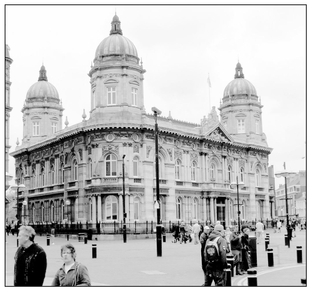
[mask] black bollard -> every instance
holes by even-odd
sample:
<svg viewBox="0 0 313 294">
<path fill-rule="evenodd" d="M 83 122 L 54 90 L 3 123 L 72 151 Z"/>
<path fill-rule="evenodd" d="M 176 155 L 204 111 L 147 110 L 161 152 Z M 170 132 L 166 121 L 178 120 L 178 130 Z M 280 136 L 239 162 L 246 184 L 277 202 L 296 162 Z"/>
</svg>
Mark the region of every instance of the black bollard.
<svg viewBox="0 0 313 294">
<path fill-rule="evenodd" d="M 84 244 L 87 244 L 87 239 L 88 241 L 87 236 L 88 235 L 85 235 L 84 238 Z"/>
<path fill-rule="evenodd" d="M 289 241 L 288 236 L 289 235 L 285 234 L 285 246 L 288 246 L 289 245 Z"/>
<path fill-rule="evenodd" d="M 257 267 L 257 238 L 254 236 L 250 236 L 249 245 L 250 245 L 251 261 L 251 267 Z"/>
<path fill-rule="evenodd" d="M 231 265 L 229 264 L 227 264 L 227 268 L 225 269 L 224 270 L 226 278 L 225 285 L 226 286 L 231 286 Z"/>
<path fill-rule="evenodd" d="M 163 242 L 166 242 L 166 235 L 164 233 L 163 238 Z"/>
<path fill-rule="evenodd" d="M 257 272 L 256 270 L 248 269 L 247 274 L 248 272 L 248 279 L 247 277 L 248 285 L 249 286 L 257 286 Z"/>
<path fill-rule="evenodd" d="M 69 234 L 67 234 L 67 241 L 69 241 Z"/>
<path fill-rule="evenodd" d="M 265 241 L 265 251 L 267 251 L 269 243 L 269 240 L 266 236 Z"/>
<path fill-rule="evenodd" d="M 306 286 L 306 279 L 301 279 L 301 284 L 305 286 Z"/>
<path fill-rule="evenodd" d="M 273 250 L 272 248 L 268 248 L 267 250 L 268 256 L 268 265 L 269 267 L 273 267 L 274 265 L 274 259 Z"/>
<path fill-rule="evenodd" d="M 50 236 L 51 235 L 47 234 L 47 238 L 46 243 L 47 241 L 47 246 L 50 246 Z"/>
<path fill-rule="evenodd" d="M 226 257 L 227 263 L 231 265 L 231 276 L 234 277 L 234 259 L 233 255 L 229 255 Z"/>
<path fill-rule="evenodd" d="M 302 246 L 298 246 L 296 247 L 297 249 L 297 263 L 302 263 Z"/>
<path fill-rule="evenodd" d="M 97 251 L 96 244 L 92 244 L 92 258 L 97 258 Z"/>
<path fill-rule="evenodd" d="M 266 233 L 266 237 L 268 240 L 270 244 L 270 237 L 269 233 Z"/>
</svg>

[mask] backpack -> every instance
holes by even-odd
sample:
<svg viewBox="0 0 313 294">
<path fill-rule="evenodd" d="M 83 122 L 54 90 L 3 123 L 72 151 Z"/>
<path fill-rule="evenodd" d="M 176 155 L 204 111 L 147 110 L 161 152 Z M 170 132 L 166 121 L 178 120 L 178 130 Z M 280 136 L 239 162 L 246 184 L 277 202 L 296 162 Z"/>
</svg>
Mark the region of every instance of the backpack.
<svg viewBox="0 0 313 294">
<path fill-rule="evenodd" d="M 219 248 L 217 244 L 217 242 L 220 237 L 221 236 L 217 237 L 213 240 L 207 240 L 205 247 L 205 250 L 206 260 L 208 263 L 209 264 L 214 264 L 218 262 L 219 260 Z"/>
</svg>

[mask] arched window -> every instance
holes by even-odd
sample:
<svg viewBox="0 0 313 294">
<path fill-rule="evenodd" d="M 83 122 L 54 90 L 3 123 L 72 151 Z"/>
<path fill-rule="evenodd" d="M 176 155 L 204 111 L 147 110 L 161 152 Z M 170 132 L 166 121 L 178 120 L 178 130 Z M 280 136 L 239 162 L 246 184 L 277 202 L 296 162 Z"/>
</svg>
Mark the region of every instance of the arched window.
<svg viewBox="0 0 313 294">
<path fill-rule="evenodd" d="M 56 219 L 54 219 L 55 215 L 55 211 L 54 204 L 52 201 L 50 204 L 50 214 L 49 212 L 50 216 L 50 222 L 52 222 Z"/>
<path fill-rule="evenodd" d="M 73 160 L 72 169 L 72 179 L 73 181 L 77 181 L 78 179 L 78 167 L 77 160 L 75 159 Z"/>
<path fill-rule="evenodd" d="M 210 180 L 216 180 L 216 166 L 213 162 L 210 166 Z"/>
<path fill-rule="evenodd" d="M 231 184 L 232 180 L 232 170 L 231 166 L 228 166 L 228 174 L 227 179 Z"/>
<path fill-rule="evenodd" d="M 136 155 L 133 159 L 133 176 L 135 177 L 139 177 L 139 159 Z"/>
<path fill-rule="evenodd" d="M 182 217 L 182 206 L 181 199 L 179 198 L 177 198 L 176 203 L 176 219 L 181 219 Z"/>
<path fill-rule="evenodd" d="M 40 186 L 43 187 L 45 184 L 45 169 L 43 165 L 41 167 L 40 180 L 41 178 L 40 182 Z"/>
<path fill-rule="evenodd" d="M 135 196 L 134 203 L 134 218 L 135 220 L 139 220 L 140 218 L 140 198 L 136 197 Z"/>
<path fill-rule="evenodd" d="M 191 181 L 196 181 L 196 172 L 197 166 L 196 162 L 193 162 L 191 166 Z"/>
<path fill-rule="evenodd" d="M 45 208 L 43 202 L 41 205 L 41 217 L 40 221 L 43 222 L 45 221 Z"/>
<path fill-rule="evenodd" d="M 242 166 L 240 169 L 240 182 L 243 182 L 244 184 L 244 169 Z"/>
<path fill-rule="evenodd" d="M 32 188 L 35 188 L 36 186 L 36 166 L 34 163 L 32 166 L 32 179 L 31 177 L 32 185 L 31 183 Z"/>
<path fill-rule="evenodd" d="M 256 186 L 259 187 L 261 186 L 261 174 L 259 169 L 257 167 L 255 176 L 256 180 Z"/>
<path fill-rule="evenodd" d="M 50 166 L 50 184 L 53 185 L 54 185 L 54 181 L 55 175 L 54 166 L 52 163 Z"/>
<path fill-rule="evenodd" d="M 229 206 L 230 218 L 232 220 L 234 220 L 234 204 L 232 200 L 230 198 L 229 202 Z"/>
<path fill-rule="evenodd" d="M 118 202 L 116 197 L 114 196 L 108 196 L 106 199 L 106 219 L 109 220 L 117 220 L 118 218 Z"/>
<path fill-rule="evenodd" d="M 181 162 L 180 160 L 176 160 L 175 165 L 175 178 L 176 180 L 180 180 L 181 178 Z"/>
<path fill-rule="evenodd" d="M 193 205 L 193 217 L 194 219 L 198 219 L 198 208 L 199 204 L 198 203 L 198 199 L 196 198 L 194 198 Z"/>
<path fill-rule="evenodd" d="M 60 213 L 61 211 L 60 216 L 60 217 L 61 222 L 64 218 L 64 214 L 65 216 L 64 212 L 65 208 L 64 210 L 64 201 L 62 200 L 60 204 Z"/>
<path fill-rule="evenodd" d="M 105 174 L 107 177 L 116 176 L 117 174 L 117 160 L 115 155 L 111 154 L 110 154 L 105 157 Z"/>
<path fill-rule="evenodd" d="M 65 174 L 64 165 L 62 162 L 61 167 L 61 174 L 60 172 L 61 176 L 61 183 L 64 183 L 65 179 Z"/>
<path fill-rule="evenodd" d="M 87 172 L 87 176 L 89 179 L 92 178 L 92 160 L 90 157 L 88 161 Z"/>
</svg>

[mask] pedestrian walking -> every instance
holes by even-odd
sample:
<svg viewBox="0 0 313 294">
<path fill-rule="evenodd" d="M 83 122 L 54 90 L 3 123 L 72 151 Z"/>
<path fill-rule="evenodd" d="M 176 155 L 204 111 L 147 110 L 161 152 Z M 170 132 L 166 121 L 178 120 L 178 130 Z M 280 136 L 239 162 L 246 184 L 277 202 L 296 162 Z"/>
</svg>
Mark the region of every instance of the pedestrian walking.
<svg viewBox="0 0 313 294">
<path fill-rule="evenodd" d="M 241 239 L 242 235 L 239 231 L 235 231 L 231 234 L 230 241 L 231 247 L 231 251 L 234 257 L 234 267 L 236 267 L 236 275 L 241 275 L 245 274 L 241 271 L 242 265 L 241 267 L 242 261 L 242 246 Z"/>
<path fill-rule="evenodd" d="M 206 272 L 207 278 L 206 276 L 205 286 L 210 286 L 214 280 L 215 286 L 225 286 L 226 276 L 224 271 L 227 267 L 226 255 L 227 245 L 226 241 L 224 237 L 224 226 L 220 225 L 215 225 L 214 229 L 209 236 L 205 246 L 204 252 L 204 256 L 206 264 Z"/>
<path fill-rule="evenodd" d="M 278 218 L 277 225 L 277 230 L 279 234 L 281 231 L 282 224 L 280 220 Z"/>
<path fill-rule="evenodd" d="M 30 226 L 21 226 L 18 233 L 19 247 L 16 252 L 14 259 L 15 259 L 14 272 L 14 286 L 42 286 L 44 281 L 47 265 L 47 260 L 45 251 L 38 244 L 34 243 L 34 239 L 36 234 L 34 229 Z"/>
<path fill-rule="evenodd" d="M 258 221 L 256 224 L 256 232 L 257 242 L 259 245 L 260 240 L 262 237 L 264 229 L 264 226 L 262 222 Z"/>
<path fill-rule="evenodd" d="M 246 274 L 248 269 L 251 268 L 251 263 L 250 252 L 251 252 L 249 240 L 250 240 L 249 237 L 250 229 L 248 228 L 244 228 L 243 231 L 242 238 L 241 236 L 242 250 L 242 257 L 241 272 L 244 274 Z"/>
<path fill-rule="evenodd" d="M 199 233 L 201 229 L 201 227 L 199 223 L 199 221 L 196 221 L 192 228 L 192 230 L 194 237 L 194 243 L 195 245 L 199 244 Z"/>
<path fill-rule="evenodd" d="M 207 280 L 206 269 L 206 264 L 204 256 L 204 250 L 207 239 L 208 241 L 209 236 L 213 229 L 211 230 L 209 226 L 205 226 L 203 232 L 200 236 L 201 254 L 201 264 L 204 275 L 204 282 L 203 286 L 205 285 Z"/>
<path fill-rule="evenodd" d="M 61 256 L 64 263 L 60 269 L 57 272 L 52 282 L 52 286 L 91 286 L 88 270 L 86 266 L 80 263 L 76 262 L 76 250 L 72 244 L 68 243 L 68 244 L 61 246 Z"/>
</svg>

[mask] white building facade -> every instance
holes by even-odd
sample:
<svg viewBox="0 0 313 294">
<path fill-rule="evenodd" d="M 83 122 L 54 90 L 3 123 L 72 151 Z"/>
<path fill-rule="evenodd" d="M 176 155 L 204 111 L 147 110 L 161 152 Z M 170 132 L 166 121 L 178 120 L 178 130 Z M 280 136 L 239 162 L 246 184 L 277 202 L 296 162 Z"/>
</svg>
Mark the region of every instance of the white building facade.
<svg viewBox="0 0 313 294">
<path fill-rule="evenodd" d="M 64 221 L 102 223 L 122 220 L 123 155 L 125 155 L 125 182 L 127 222 L 156 221 L 155 202 L 156 198 L 154 116 L 145 111 L 143 84 L 145 71 L 141 65 L 135 45 L 122 34 L 120 19 L 115 15 L 112 21 L 110 34 L 97 47 L 93 64 L 89 73 L 90 81 L 90 117 L 87 121 L 84 112 L 81 123 L 70 126 L 65 122 L 66 127 L 62 129 L 62 117 L 63 109 L 56 89 L 48 80 L 45 66 L 40 67 L 39 79 L 29 90 L 22 110 L 24 127 L 22 144 L 11 154 L 15 158 L 16 176 L 27 187 L 20 195 L 21 201 L 27 200 L 28 222 L 60 222 Z M 244 77 L 240 62 L 236 67 L 234 79 L 226 86 L 219 109 L 220 120 L 214 106 L 208 116 L 201 120 L 200 124 L 189 123 L 162 116 L 158 118 L 159 134 L 159 149 L 161 217 L 163 222 L 196 219 L 213 221 L 220 220 L 225 226 L 237 220 L 237 190 L 229 184 L 237 179 L 244 184 L 239 196 L 241 218 L 248 221 L 270 219 L 270 201 L 268 167 L 268 157 L 272 150 L 267 144 L 262 128 L 262 106 L 254 86 Z"/>
</svg>

